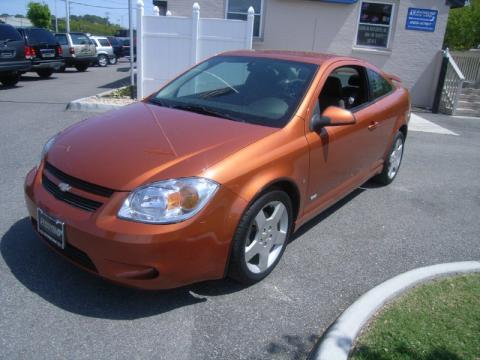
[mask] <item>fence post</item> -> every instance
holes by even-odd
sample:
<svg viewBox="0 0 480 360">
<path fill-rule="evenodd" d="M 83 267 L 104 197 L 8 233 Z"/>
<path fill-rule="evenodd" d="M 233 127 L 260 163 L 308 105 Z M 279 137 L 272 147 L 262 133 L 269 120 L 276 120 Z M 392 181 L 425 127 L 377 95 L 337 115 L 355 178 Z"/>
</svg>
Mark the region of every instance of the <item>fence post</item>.
<svg viewBox="0 0 480 360">
<path fill-rule="evenodd" d="M 158 6 L 154 6 L 153 9 L 154 16 L 160 16 L 160 10 Z"/>
<path fill-rule="evenodd" d="M 192 54 L 191 59 L 192 65 L 197 63 L 198 59 L 198 54 L 199 30 L 200 8 L 199 4 L 196 1 L 193 5 L 192 10 L 192 50 L 191 48 Z"/>
<path fill-rule="evenodd" d="M 136 39 L 137 47 L 136 61 L 137 65 L 137 100 L 142 100 L 144 95 L 144 79 L 143 74 L 144 70 L 143 57 L 143 38 L 144 34 L 143 29 L 144 4 L 143 0 L 137 0 L 137 35 Z M 132 46 L 135 44 L 129 44 Z"/>
<path fill-rule="evenodd" d="M 166 16 L 172 16 L 172 12 L 169 10 L 166 11 Z"/>
<path fill-rule="evenodd" d="M 445 81 L 446 74 L 449 61 L 448 56 L 448 49 L 442 51 L 442 62 L 438 81 L 434 99 L 432 109 L 432 113 L 438 114 L 439 110 L 440 104 Z"/>
<path fill-rule="evenodd" d="M 252 49 L 253 36 L 254 22 L 254 13 L 255 13 L 254 9 L 251 5 L 248 10 L 247 23 L 247 28 L 245 42 L 245 48 L 248 49 Z"/>
</svg>

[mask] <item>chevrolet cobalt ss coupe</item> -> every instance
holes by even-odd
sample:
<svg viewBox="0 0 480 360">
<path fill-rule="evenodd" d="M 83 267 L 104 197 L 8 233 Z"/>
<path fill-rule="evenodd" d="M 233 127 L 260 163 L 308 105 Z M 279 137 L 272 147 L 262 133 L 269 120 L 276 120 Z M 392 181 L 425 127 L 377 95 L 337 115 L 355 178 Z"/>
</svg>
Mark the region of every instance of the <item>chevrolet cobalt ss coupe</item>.
<svg viewBox="0 0 480 360">
<path fill-rule="evenodd" d="M 39 165 L 28 173 L 25 183 L 26 203 L 35 231 L 57 252 L 88 271 L 123 285 L 147 289 L 164 289 L 227 276 L 249 285 L 264 278 L 277 266 L 293 231 L 371 178 L 383 184 L 391 183 L 399 172 L 410 113 L 409 92 L 401 86 L 400 80 L 363 61 L 351 58 L 311 53 L 236 51 L 215 56 L 193 67 L 144 100 L 121 109 L 77 123 L 51 138 L 44 147 Z"/>
</svg>

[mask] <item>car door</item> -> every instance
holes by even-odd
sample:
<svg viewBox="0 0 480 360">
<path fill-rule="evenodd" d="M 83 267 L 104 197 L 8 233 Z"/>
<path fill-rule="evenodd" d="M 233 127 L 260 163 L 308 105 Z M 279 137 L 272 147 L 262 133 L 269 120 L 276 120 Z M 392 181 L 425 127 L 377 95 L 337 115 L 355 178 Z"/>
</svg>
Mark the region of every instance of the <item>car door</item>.
<svg viewBox="0 0 480 360">
<path fill-rule="evenodd" d="M 363 183 L 368 178 L 372 164 L 375 160 L 375 153 L 372 149 L 372 132 L 371 127 L 373 119 L 369 111 L 369 90 L 366 69 L 358 63 L 344 62 L 339 62 L 326 71 L 326 75 L 319 82 L 317 96 L 310 105 L 310 110 L 306 124 L 306 136 L 309 146 L 310 166 L 306 204 L 304 210 L 307 217 L 329 206 Z M 334 126 L 325 126 L 320 133 L 312 131 L 309 125 L 312 117 L 317 112 L 323 112 L 326 106 L 335 106 L 344 107 L 351 111 L 356 119 L 356 123 L 352 125 Z M 356 76 L 358 93 L 353 101 L 349 100 L 351 93 L 346 99 L 343 95 L 343 89 L 347 87 L 352 76 Z M 332 82 L 330 78 L 338 79 Z M 330 98 L 326 102 L 325 97 Z M 331 84 L 337 83 L 336 87 Z"/>
<path fill-rule="evenodd" d="M 371 135 L 371 149 L 376 165 L 383 163 L 387 149 L 390 145 L 389 143 L 392 138 L 392 134 L 394 130 L 397 118 L 398 110 L 396 104 L 398 102 L 394 94 L 395 87 L 378 72 L 368 67 L 367 71 L 370 93 L 370 104 L 366 115 L 373 119 L 370 125 Z"/>
</svg>

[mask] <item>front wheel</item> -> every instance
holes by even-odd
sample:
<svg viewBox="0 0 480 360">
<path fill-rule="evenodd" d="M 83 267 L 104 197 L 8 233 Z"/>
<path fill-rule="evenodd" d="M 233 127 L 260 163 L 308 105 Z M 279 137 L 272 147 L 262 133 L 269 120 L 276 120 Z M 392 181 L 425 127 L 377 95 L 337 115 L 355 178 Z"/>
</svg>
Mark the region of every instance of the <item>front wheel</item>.
<svg viewBox="0 0 480 360">
<path fill-rule="evenodd" d="M 397 175 L 400 168 L 403 157 L 404 145 L 405 138 L 402 132 L 398 131 L 394 139 L 392 147 L 384 163 L 383 171 L 372 179 L 375 181 L 383 185 L 388 185 L 394 180 Z"/>
<path fill-rule="evenodd" d="M 117 64 L 118 60 L 119 59 L 115 56 L 114 56 L 110 58 L 109 59 L 109 63 L 110 65 L 114 65 Z"/>
<path fill-rule="evenodd" d="M 40 78 L 48 78 L 52 75 L 53 71 L 53 69 L 40 69 L 36 71 L 36 72 Z"/>
<path fill-rule="evenodd" d="M 292 206 L 290 198 L 285 192 L 278 190 L 273 190 L 259 197 L 248 209 L 241 218 L 233 239 L 233 245 L 229 268 L 229 277 L 245 284 L 253 284 L 265 278 L 277 265 L 285 249 L 292 227 Z"/>
<path fill-rule="evenodd" d="M 103 54 L 99 54 L 97 58 L 97 62 L 100 67 L 106 67 L 108 65 L 108 61 L 109 61 L 107 56 Z"/>
</svg>

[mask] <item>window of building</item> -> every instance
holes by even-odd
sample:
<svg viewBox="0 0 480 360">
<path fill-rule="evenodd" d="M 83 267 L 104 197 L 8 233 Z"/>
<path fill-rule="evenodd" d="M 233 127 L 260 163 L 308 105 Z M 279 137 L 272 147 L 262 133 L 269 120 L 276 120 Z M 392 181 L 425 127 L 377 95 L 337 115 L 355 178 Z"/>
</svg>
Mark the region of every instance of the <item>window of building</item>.
<svg viewBox="0 0 480 360">
<path fill-rule="evenodd" d="M 361 46 L 379 48 L 388 48 L 392 24 L 394 5 L 390 3 L 363 1 L 361 5 L 358 28 L 356 42 L 356 46 Z"/>
<path fill-rule="evenodd" d="M 370 69 L 367 70 L 372 96 L 374 100 L 390 93 L 393 89 L 392 85 L 384 78 L 378 73 Z"/>
<path fill-rule="evenodd" d="M 254 17 L 254 28 L 253 33 L 254 37 L 260 37 L 262 17 L 262 6 L 263 0 L 227 0 L 226 13 L 227 19 L 232 19 L 247 20 L 249 6 L 253 6 L 255 12 Z"/>
</svg>

